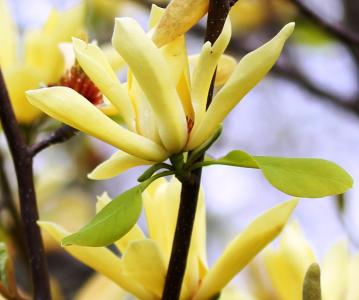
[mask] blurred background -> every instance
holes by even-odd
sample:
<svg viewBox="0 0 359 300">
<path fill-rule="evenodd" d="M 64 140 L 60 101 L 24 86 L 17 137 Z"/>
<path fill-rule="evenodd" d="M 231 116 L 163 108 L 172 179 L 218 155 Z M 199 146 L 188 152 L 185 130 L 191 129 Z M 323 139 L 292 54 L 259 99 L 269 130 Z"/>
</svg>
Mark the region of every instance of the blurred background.
<svg viewBox="0 0 359 300">
<path fill-rule="evenodd" d="M 241 149 L 255 155 L 315 157 L 331 160 L 341 165 L 353 176 L 355 183 L 359 178 L 359 46 L 345 37 L 359 31 L 359 6 L 356 0 L 315 0 L 304 2 L 285 0 L 239 0 L 232 10 L 233 37 L 227 52 L 239 60 L 244 54 L 269 40 L 286 23 L 296 20 L 296 31 L 287 44 L 280 60 L 272 71 L 237 107 L 225 121 L 222 136 L 209 153 L 214 156 L 223 155 L 233 149 Z M 42 219 L 56 221 L 71 230 L 77 229 L 93 216 L 96 197 L 106 191 L 113 197 L 132 186 L 144 169 L 135 168 L 111 180 L 91 182 L 86 176 L 97 164 L 110 156 L 116 150 L 82 133 L 67 142 L 47 149 L 36 158 L 35 165 L 36 183 Z M 206 194 L 209 262 L 213 262 L 229 241 L 260 213 L 289 198 L 270 186 L 256 170 L 212 166 L 203 171 L 203 187 Z M 348 238 L 351 250 L 356 252 L 359 245 L 359 189 L 355 186 L 348 193 L 338 198 L 302 199 L 293 216 L 301 226 L 306 237 L 313 246 L 318 259 L 337 241 Z M 135 18 L 146 28 L 151 2 L 144 0 L 129 1 L 103 0 L 87 0 L 86 28 L 90 40 L 95 39 L 101 46 L 110 42 L 114 16 L 130 16 Z M 52 8 L 62 10 L 76 5 L 79 1 L 10 0 L 11 12 L 21 36 L 26 30 L 43 26 Z M 68 300 L 91 271 L 70 258 L 49 240 L 47 244 L 51 269 Z M 205 19 L 188 34 L 187 42 L 190 55 L 199 52 L 203 43 L 205 26 Z M 3 168 L 8 176 L 12 190 L 16 190 L 14 173 L 4 137 L 1 135 L 1 152 Z M 163 7 L 167 1 L 153 2 Z"/>
</svg>

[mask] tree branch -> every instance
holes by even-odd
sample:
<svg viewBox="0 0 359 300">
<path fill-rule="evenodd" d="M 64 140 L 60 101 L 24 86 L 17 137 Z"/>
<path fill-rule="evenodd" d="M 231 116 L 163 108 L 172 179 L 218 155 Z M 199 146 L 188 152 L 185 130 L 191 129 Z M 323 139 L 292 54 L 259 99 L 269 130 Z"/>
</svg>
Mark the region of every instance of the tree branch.
<svg viewBox="0 0 359 300">
<path fill-rule="evenodd" d="M 294 4 L 298 7 L 303 14 L 310 19 L 320 26 L 325 30 L 333 35 L 342 41 L 347 44 L 359 44 L 359 35 L 355 33 L 344 27 L 342 24 L 329 22 L 322 17 L 319 13 L 317 13 L 310 8 L 301 0 L 292 0 Z"/>
<path fill-rule="evenodd" d="M 187 263 L 188 254 L 190 246 L 194 221 L 196 213 L 198 197 L 200 186 L 202 169 L 193 170 L 186 179 L 181 179 L 182 185 L 179 209 L 174 237 L 169 265 L 164 288 L 162 298 L 164 300 L 179 300 L 182 285 Z M 233 5 L 236 1 L 214 0 L 210 0 L 207 22 L 207 29 L 205 37 L 205 41 L 209 41 L 213 44 L 217 39 L 221 32 L 230 9 L 231 4 Z M 208 95 L 207 102 L 207 108 L 212 100 L 215 75 L 214 74 Z M 203 161 L 204 155 L 197 161 Z"/>
<path fill-rule="evenodd" d="M 47 265 L 45 257 L 45 252 L 40 230 L 36 223 L 38 219 L 38 212 L 36 200 L 36 196 L 34 187 L 32 163 L 32 156 L 28 148 L 22 135 L 14 114 L 4 80 L 2 73 L 0 68 L 0 117 L 2 125 L 10 150 L 14 164 L 17 178 L 20 203 L 20 210 L 27 249 L 32 278 L 34 293 L 33 299 L 38 300 L 50 300 L 51 298 Z"/>
<path fill-rule="evenodd" d="M 30 152 L 33 158 L 35 156 L 43 150 L 55 144 L 62 143 L 70 139 L 75 136 L 78 132 L 78 130 L 67 125 L 63 125 L 63 126 L 54 131 L 50 136 L 41 141 L 37 143 L 36 143 L 30 147 Z"/>
</svg>

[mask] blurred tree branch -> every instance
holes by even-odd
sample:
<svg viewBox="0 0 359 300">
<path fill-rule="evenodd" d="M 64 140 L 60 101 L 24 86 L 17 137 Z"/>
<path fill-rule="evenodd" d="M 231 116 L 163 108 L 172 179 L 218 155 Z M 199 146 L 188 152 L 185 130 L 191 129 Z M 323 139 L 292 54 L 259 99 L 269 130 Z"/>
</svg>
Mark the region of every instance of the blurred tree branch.
<svg viewBox="0 0 359 300">
<path fill-rule="evenodd" d="M 313 21 L 318 25 L 339 39 L 343 42 L 347 44 L 359 44 L 359 35 L 349 29 L 338 23 L 329 22 L 325 19 L 318 13 L 313 10 L 302 1 L 304 0 L 293 0 L 293 2 L 300 10 L 304 15 Z M 358 3 L 355 4 L 358 5 Z"/>
</svg>

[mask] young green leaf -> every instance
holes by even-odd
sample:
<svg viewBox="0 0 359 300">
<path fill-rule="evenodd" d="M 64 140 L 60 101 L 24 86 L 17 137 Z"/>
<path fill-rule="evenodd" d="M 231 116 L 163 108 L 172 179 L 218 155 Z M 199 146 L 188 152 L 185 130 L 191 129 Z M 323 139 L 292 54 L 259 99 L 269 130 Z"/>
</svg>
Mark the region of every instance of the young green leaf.
<svg viewBox="0 0 359 300">
<path fill-rule="evenodd" d="M 270 157 L 268 156 L 252 156 L 245 152 L 238 150 L 230 152 L 225 156 L 216 160 L 208 158 L 200 165 L 205 166 L 216 164 L 228 165 L 233 166 L 249 168 L 257 168 L 261 170 L 267 180 L 275 187 L 279 190 L 287 194 L 298 197 L 315 198 L 339 194 L 343 193 L 352 187 L 353 182 L 351 176 L 339 166 L 332 162 L 323 159 L 301 158 Z"/>
<path fill-rule="evenodd" d="M 136 223 L 140 215 L 142 208 L 142 198 L 141 194 L 143 190 L 143 186 L 140 184 L 128 190 L 114 199 L 97 214 L 90 222 L 77 232 L 66 237 L 62 241 L 62 245 L 66 246 L 70 245 L 91 246 L 93 247 L 106 246 L 115 242 L 127 233 Z"/>
</svg>

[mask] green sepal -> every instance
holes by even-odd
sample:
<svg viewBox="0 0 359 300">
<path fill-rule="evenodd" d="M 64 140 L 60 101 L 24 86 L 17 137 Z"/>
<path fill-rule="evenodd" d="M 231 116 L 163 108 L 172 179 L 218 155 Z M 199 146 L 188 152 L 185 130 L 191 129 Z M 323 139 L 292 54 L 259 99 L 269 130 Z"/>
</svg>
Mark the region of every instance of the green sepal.
<svg viewBox="0 0 359 300">
<path fill-rule="evenodd" d="M 172 167 L 169 165 L 165 163 L 160 163 L 156 164 L 147 169 L 142 175 L 138 177 L 137 181 L 139 182 L 143 182 L 149 179 L 153 174 L 159 170 L 163 169 L 172 170 Z"/>
<path fill-rule="evenodd" d="M 269 183 L 279 190 L 289 195 L 299 197 L 316 198 L 339 194 L 343 193 L 352 187 L 353 181 L 350 175 L 339 166 L 332 162 L 323 159 L 307 158 L 291 158 L 281 157 L 259 156 L 252 156 L 245 152 L 239 150 L 235 150 L 230 152 L 224 157 L 217 159 L 206 158 L 202 163 L 195 164 L 191 169 L 195 169 L 200 167 L 220 164 L 239 167 L 252 168 L 260 169 Z"/>
</svg>

